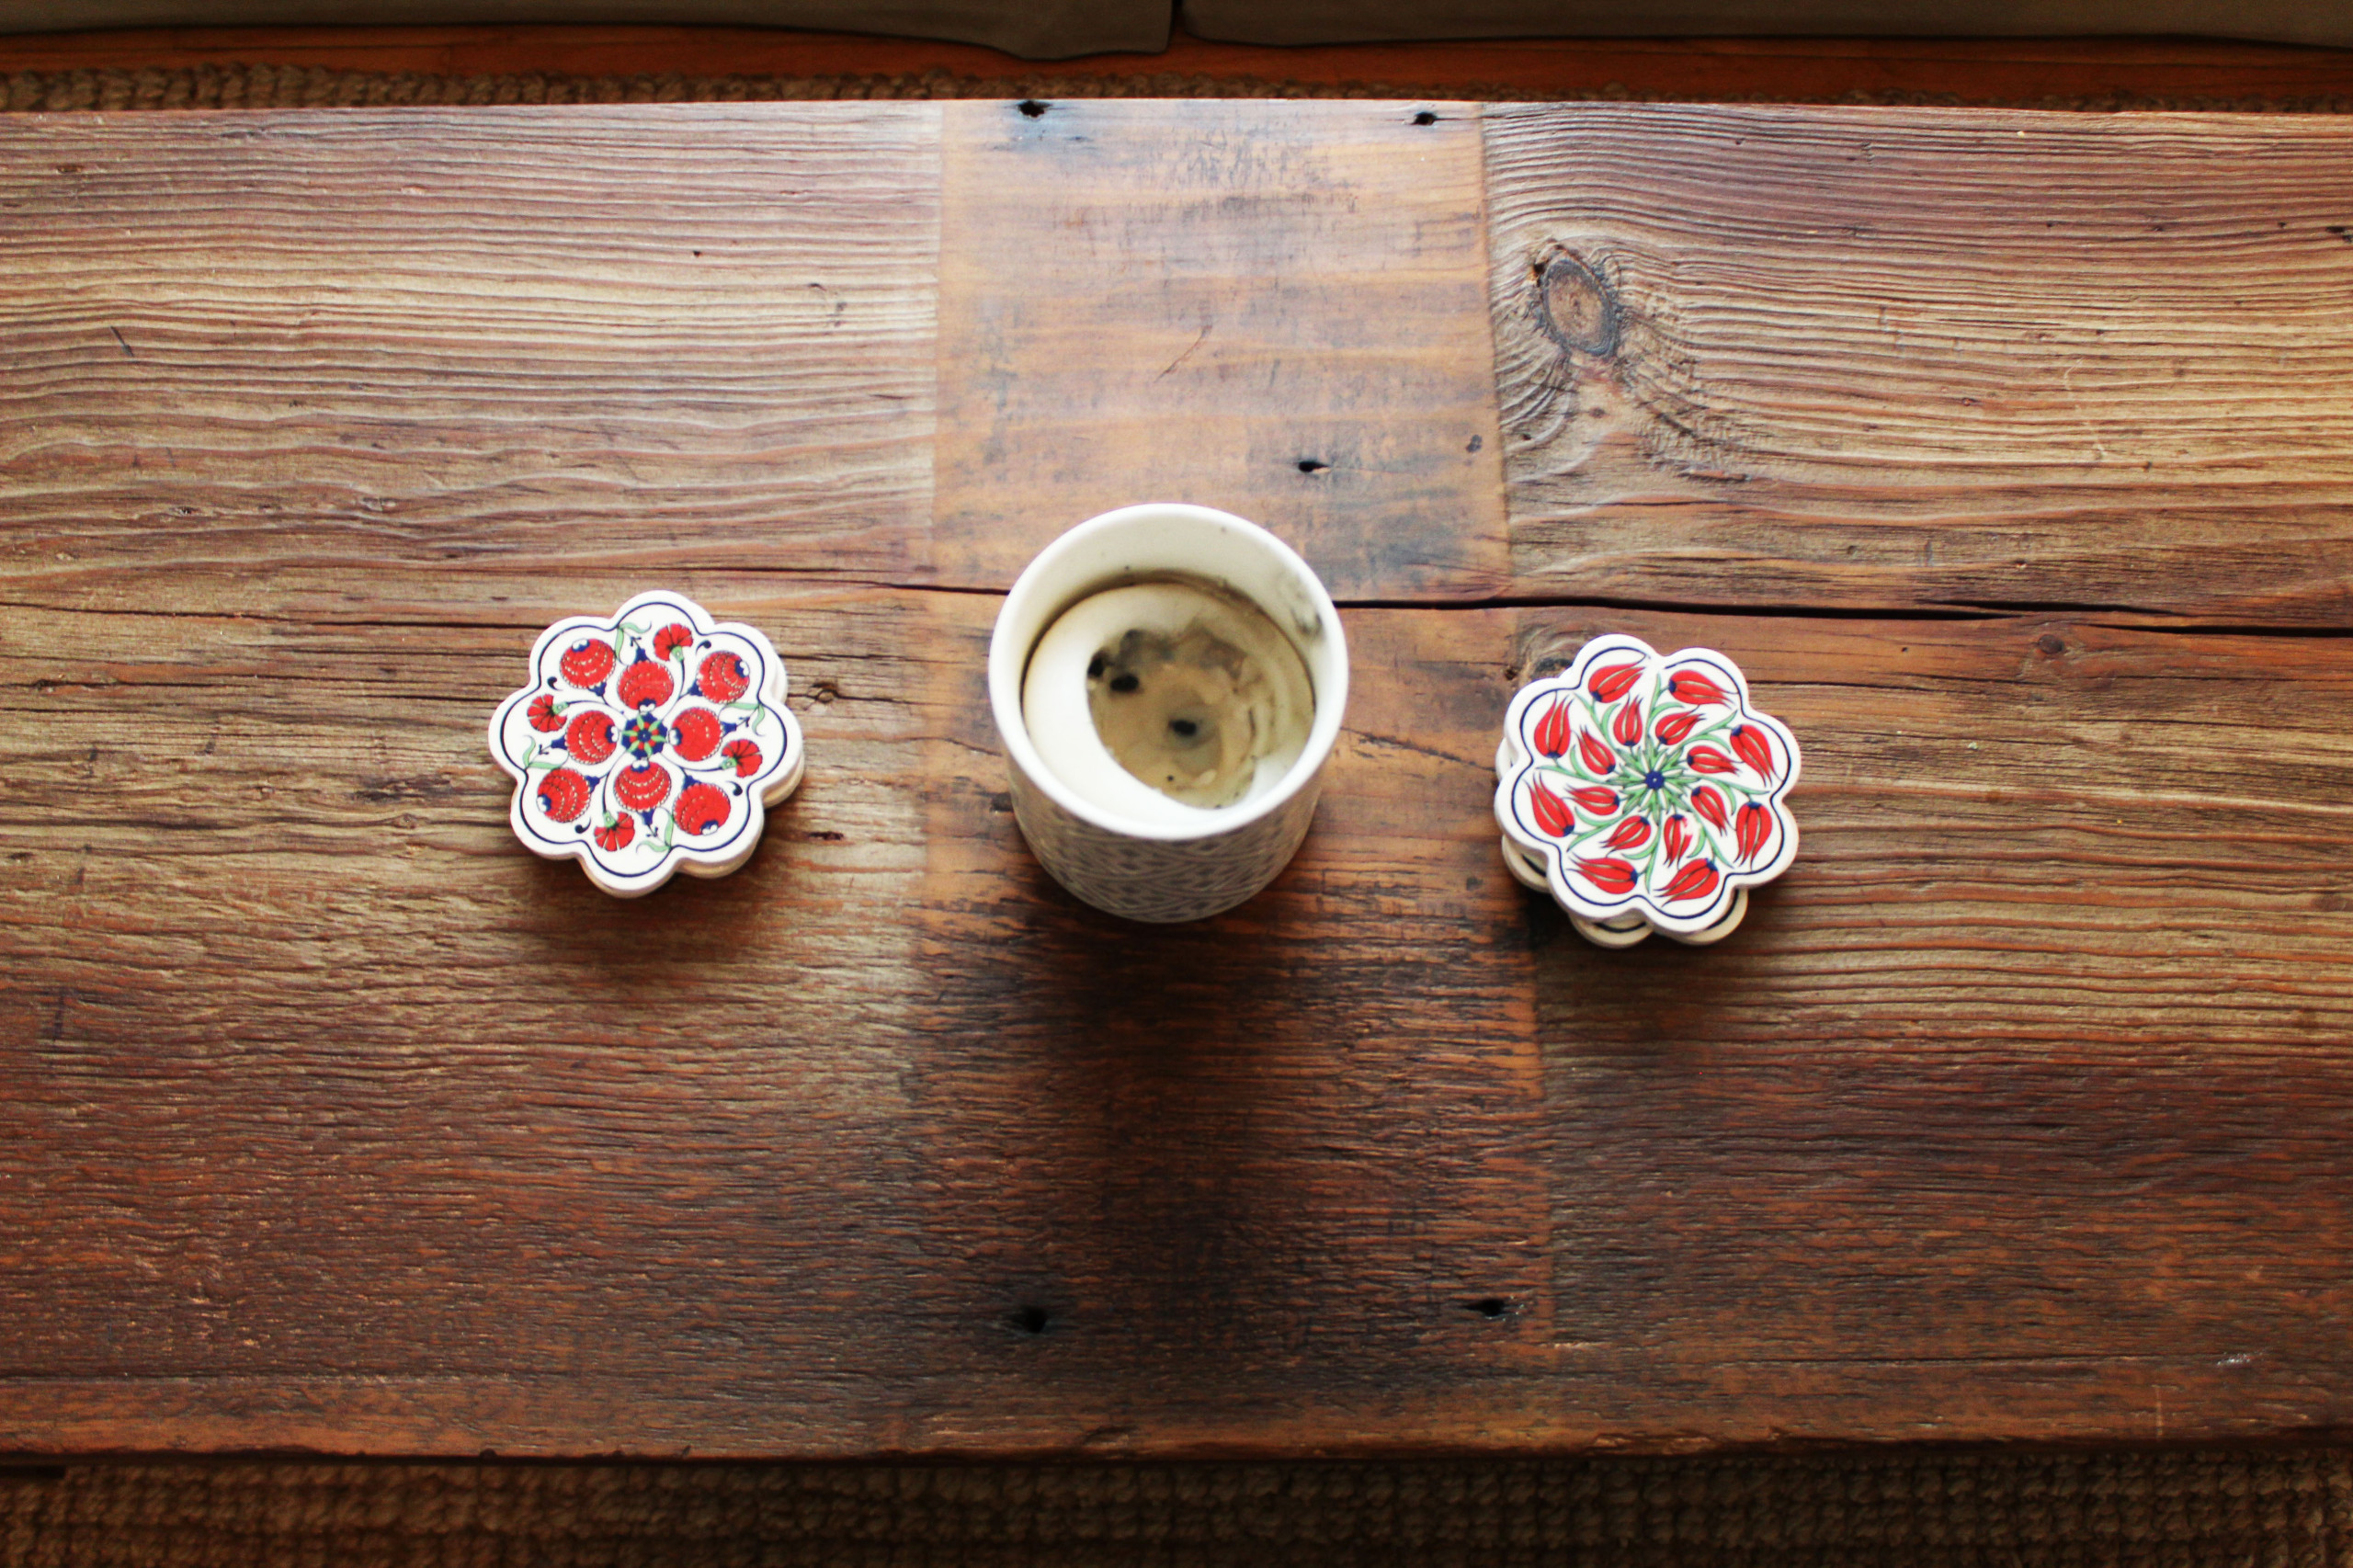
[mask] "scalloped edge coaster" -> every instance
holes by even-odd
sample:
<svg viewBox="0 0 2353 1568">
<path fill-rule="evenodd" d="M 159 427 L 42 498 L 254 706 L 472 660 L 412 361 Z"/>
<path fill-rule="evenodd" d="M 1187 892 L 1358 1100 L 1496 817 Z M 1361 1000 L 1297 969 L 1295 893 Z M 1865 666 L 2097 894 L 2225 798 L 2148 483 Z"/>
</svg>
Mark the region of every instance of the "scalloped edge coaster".
<svg viewBox="0 0 2353 1568">
<path fill-rule="evenodd" d="M 767 810 L 794 792 L 806 771 L 802 730 L 786 705 L 787 667 L 763 632 L 744 623 L 717 621 L 697 603 L 671 591 L 634 595 L 610 618 L 574 615 L 541 631 L 530 656 L 531 681 L 502 700 L 488 723 L 492 758 L 516 780 L 509 824 L 523 846 L 548 859 L 576 858 L 593 883 L 616 897 L 639 897 L 665 884 L 678 871 L 705 878 L 727 875 L 750 858 L 765 829 Z"/>
<path fill-rule="evenodd" d="M 1636 637 L 1610 633 L 1587 642 L 1566 670 L 1523 686 L 1507 709 L 1497 752 L 1495 806 L 1506 867 L 1522 884 L 1549 892 L 1585 938 L 1607 949 L 1632 947 L 1655 931 L 1690 946 L 1708 945 L 1732 934 L 1746 915 L 1749 890 L 1778 878 L 1795 858 L 1800 835 L 1785 799 L 1801 774 L 1802 752 L 1787 726 L 1755 707 L 1739 666 L 1716 650 L 1689 647 L 1664 656 Z"/>
</svg>

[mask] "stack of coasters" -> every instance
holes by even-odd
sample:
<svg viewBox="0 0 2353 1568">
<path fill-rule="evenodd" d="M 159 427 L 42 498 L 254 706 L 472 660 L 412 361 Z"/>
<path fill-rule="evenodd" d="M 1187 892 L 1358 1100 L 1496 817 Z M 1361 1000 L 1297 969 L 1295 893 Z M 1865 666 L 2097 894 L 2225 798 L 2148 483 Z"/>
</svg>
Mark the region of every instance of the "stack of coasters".
<svg viewBox="0 0 2353 1568">
<path fill-rule="evenodd" d="M 1786 726 L 1753 707 L 1743 673 L 1726 655 L 1700 647 L 1662 655 L 1637 638 L 1613 633 L 1586 642 L 1567 671 L 1524 686 L 1507 709 L 1497 759 L 1496 812 L 1506 866 L 1524 884 L 1551 893 L 1580 934 L 1603 948 L 1631 947 L 1655 931 L 1689 945 L 1711 944 L 1736 930 L 1747 912 L 1747 891 L 1779 877 L 1794 859 L 1800 835 L 1785 800 L 1800 776 L 1800 749 Z"/>
<path fill-rule="evenodd" d="M 662 885 L 677 870 L 702 877 L 724 876 L 748 860 L 764 831 L 767 809 L 790 794 L 802 778 L 804 752 L 800 725 L 786 705 L 786 668 L 765 635 L 745 624 L 715 621 L 700 606 L 675 592 L 634 596 L 612 618 L 572 617 L 547 627 L 532 649 L 530 680 L 504 699 L 489 722 L 492 756 L 516 780 L 509 822 L 521 844 L 541 857 L 577 858 L 595 885 L 618 897 L 636 897 Z"/>
</svg>

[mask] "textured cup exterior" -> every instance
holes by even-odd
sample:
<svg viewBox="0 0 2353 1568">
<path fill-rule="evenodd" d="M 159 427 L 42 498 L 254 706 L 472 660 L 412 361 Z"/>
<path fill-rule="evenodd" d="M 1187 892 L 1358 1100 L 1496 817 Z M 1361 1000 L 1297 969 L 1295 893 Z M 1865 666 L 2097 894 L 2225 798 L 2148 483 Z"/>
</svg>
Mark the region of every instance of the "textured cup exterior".
<svg viewBox="0 0 2353 1568">
<path fill-rule="evenodd" d="M 1324 777 L 1321 767 L 1288 800 L 1268 813 L 1224 833 L 1186 840 L 1152 840 L 1115 833 L 1068 812 L 1034 785 L 1018 762 L 1007 756 L 1016 819 L 1033 853 L 1055 881 L 1085 903 L 1124 918 L 1147 923 L 1178 923 L 1211 917 L 1244 903 L 1271 882 L 1290 860 L 1309 830 Z"/>
<path fill-rule="evenodd" d="M 992 710 L 1003 737 L 1017 819 L 1032 852 L 1053 878 L 1084 903 L 1140 923 L 1179 923 L 1216 915 L 1246 901 L 1276 879 L 1305 837 L 1317 802 L 1325 764 L 1340 733 L 1348 688 L 1347 642 L 1335 606 L 1310 566 L 1274 535 L 1234 515 L 1183 503 L 1143 503 L 1099 515 L 1069 530 L 1033 559 L 1007 594 L 990 642 L 989 685 Z M 1315 709 L 1306 749 L 1280 783 L 1279 794 L 1222 814 L 1234 824 L 1195 835 L 1118 819 L 1069 790 L 1034 752 L 1026 728 L 1021 685 L 1030 654 L 1057 615 L 1092 592 L 1169 574 L 1199 578 L 1253 602 L 1291 637 L 1313 680 Z"/>
</svg>

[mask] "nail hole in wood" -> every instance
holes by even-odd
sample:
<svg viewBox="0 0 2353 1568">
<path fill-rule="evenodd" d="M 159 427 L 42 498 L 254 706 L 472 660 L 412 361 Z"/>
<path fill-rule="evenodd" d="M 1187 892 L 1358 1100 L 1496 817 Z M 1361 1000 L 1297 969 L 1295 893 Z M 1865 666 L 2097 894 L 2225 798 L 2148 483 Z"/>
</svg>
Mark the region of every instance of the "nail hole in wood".
<svg viewBox="0 0 2353 1568">
<path fill-rule="evenodd" d="M 1298 470 L 1303 473 L 1312 474 L 1326 471 L 1331 466 L 1327 463 L 1311 459 L 1302 459 L 1297 463 Z"/>
<path fill-rule="evenodd" d="M 1041 1306 L 1027 1305 L 1017 1309 L 1012 1317 L 1013 1325 L 1022 1333 L 1029 1335 L 1042 1335 L 1051 1324 L 1051 1313 Z"/>
<path fill-rule="evenodd" d="M 1033 99 L 1023 99 L 1017 106 L 1020 113 L 1029 118 L 1034 119 L 1041 117 L 1047 112 L 1049 107 L 1046 103 Z"/>
<path fill-rule="evenodd" d="M 1507 1314 L 1511 1305 L 1506 1299 L 1498 1297 L 1485 1297 L 1466 1303 L 1467 1308 L 1481 1316 L 1491 1320 L 1502 1318 Z"/>
<path fill-rule="evenodd" d="M 1438 118 L 1435 112 L 1427 110 L 1415 112 L 1413 118 L 1413 123 L 1418 126 L 1427 126 L 1436 123 Z"/>
</svg>

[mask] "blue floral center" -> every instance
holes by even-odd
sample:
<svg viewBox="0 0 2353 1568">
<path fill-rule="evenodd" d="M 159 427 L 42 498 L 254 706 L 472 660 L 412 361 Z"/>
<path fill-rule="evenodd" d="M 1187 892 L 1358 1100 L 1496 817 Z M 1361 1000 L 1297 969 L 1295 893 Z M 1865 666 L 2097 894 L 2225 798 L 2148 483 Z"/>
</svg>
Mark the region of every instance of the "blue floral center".
<svg viewBox="0 0 2353 1568">
<path fill-rule="evenodd" d="M 620 729 L 620 744 L 624 749 L 642 760 L 648 758 L 662 748 L 666 739 L 667 726 L 654 715 L 649 709 L 627 719 Z"/>
<path fill-rule="evenodd" d="M 1643 784 L 1645 789 L 1655 792 L 1665 787 L 1665 778 L 1663 771 L 1654 768 L 1644 775 Z"/>
</svg>

